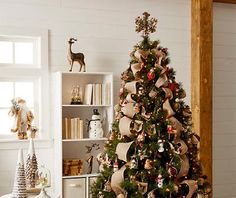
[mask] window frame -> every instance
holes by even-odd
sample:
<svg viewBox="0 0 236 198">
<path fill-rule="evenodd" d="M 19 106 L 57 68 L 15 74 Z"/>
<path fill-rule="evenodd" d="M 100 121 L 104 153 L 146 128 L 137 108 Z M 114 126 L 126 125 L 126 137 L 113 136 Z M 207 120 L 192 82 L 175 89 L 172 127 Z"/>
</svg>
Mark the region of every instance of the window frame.
<svg viewBox="0 0 236 198">
<path fill-rule="evenodd" d="M 0 61 L 0 67 L 4 67 L 21 68 L 36 68 L 40 67 L 41 63 L 40 62 L 40 40 L 38 37 L 32 36 L 11 36 L 0 35 L 0 41 L 11 42 L 13 43 L 13 54 L 12 52 L 13 63 L 1 63 Z M 19 42 L 30 43 L 34 44 L 33 45 L 33 63 L 30 64 L 16 63 L 15 56 L 15 48 L 16 48 L 15 44 Z"/>
<path fill-rule="evenodd" d="M 38 113 L 37 117 L 39 118 L 37 127 L 39 127 L 39 139 L 51 139 L 51 135 L 49 132 L 50 115 L 49 114 L 49 80 L 48 57 L 48 30 L 44 29 L 28 28 L 22 28 L 8 27 L 0 26 L 0 37 L 8 37 L 16 38 L 18 37 L 21 38 L 33 37 L 38 39 L 38 52 L 39 54 L 38 67 L 32 65 L 10 64 L 0 65 L 0 81 L 34 81 L 34 86 L 36 86 L 38 90 L 35 90 L 34 93 L 38 92 L 34 97 L 34 104 L 38 99 L 38 103 L 37 105 L 39 109 L 36 111 Z M 1 140 L 5 141 L 7 139 L 14 140 L 10 134 L 8 135 L 0 134 L 0 142 Z"/>
</svg>

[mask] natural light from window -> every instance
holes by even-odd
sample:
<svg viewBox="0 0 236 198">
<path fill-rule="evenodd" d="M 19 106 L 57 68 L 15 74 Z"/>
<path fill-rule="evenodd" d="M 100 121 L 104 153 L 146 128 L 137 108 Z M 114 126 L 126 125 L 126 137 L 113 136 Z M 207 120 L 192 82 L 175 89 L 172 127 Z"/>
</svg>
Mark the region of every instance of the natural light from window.
<svg viewBox="0 0 236 198">
<path fill-rule="evenodd" d="M 0 63 L 11 64 L 13 63 L 13 42 L 1 41 L 0 42 Z"/>
<path fill-rule="evenodd" d="M 33 43 L 16 42 L 15 45 L 15 64 L 33 64 Z"/>
<path fill-rule="evenodd" d="M 38 67 L 39 63 L 37 62 L 38 54 L 38 46 L 37 42 L 38 40 L 36 38 L 22 39 L 24 41 L 19 41 L 18 42 L 19 38 L 12 39 L 12 40 L 4 38 L 3 37 L 1 41 L 1 36 L 0 39 L 0 66 L 6 66 L 27 67 Z"/>
</svg>

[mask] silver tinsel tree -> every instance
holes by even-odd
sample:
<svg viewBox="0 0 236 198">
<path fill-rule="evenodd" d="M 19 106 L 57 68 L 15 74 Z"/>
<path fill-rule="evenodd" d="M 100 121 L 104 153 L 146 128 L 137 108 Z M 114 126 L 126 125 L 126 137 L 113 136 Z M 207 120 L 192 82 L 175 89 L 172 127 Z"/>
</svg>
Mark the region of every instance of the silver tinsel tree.
<svg viewBox="0 0 236 198">
<path fill-rule="evenodd" d="M 25 198 L 27 197 L 26 190 L 25 171 L 24 166 L 23 155 L 23 151 L 21 148 L 18 153 L 18 159 L 16 169 L 14 184 L 12 195 L 13 198 Z"/>
<path fill-rule="evenodd" d="M 31 137 L 30 142 L 30 144 L 27 156 L 26 165 L 26 180 L 27 188 L 35 188 L 36 178 L 37 178 L 36 174 L 38 167 L 37 162 L 37 158 L 35 154 L 35 151 L 33 139 Z"/>
</svg>

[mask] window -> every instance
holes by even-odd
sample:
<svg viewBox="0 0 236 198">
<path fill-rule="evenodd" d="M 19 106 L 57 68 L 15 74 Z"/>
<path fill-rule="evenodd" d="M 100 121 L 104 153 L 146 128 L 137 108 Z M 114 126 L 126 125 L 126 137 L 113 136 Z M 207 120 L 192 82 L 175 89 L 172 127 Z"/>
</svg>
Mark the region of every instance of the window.
<svg viewBox="0 0 236 198">
<path fill-rule="evenodd" d="M 38 53 L 39 47 L 39 39 L 36 37 L 30 37 L 26 38 L 20 37 L 14 37 L 0 36 L 0 64 L 1 66 L 5 66 L 30 67 L 38 67 L 40 66 L 39 61 L 39 51 Z"/>
<path fill-rule="evenodd" d="M 16 138 L 17 136 L 13 133 L 11 133 L 11 129 L 14 123 L 14 117 L 9 116 L 9 112 L 12 105 L 10 101 L 14 98 L 19 97 L 25 100 L 28 108 L 33 112 L 34 116 L 33 125 L 36 125 L 39 129 L 40 137 L 47 138 L 48 136 L 48 123 L 49 117 L 48 112 L 48 67 L 47 54 L 48 38 L 47 31 L 37 30 L 32 30 L 9 28 L 5 28 L 0 27 L 0 138 Z"/>
</svg>

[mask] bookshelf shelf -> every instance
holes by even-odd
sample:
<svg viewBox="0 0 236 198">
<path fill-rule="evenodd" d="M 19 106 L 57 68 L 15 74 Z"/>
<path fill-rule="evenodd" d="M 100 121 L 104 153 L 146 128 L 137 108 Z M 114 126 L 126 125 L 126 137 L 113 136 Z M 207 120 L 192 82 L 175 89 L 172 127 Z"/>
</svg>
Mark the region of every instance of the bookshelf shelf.
<svg viewBox="0 0 236 198">
<path fill-rule="evenodd" d="M 90 177 L 94 177 L 98 176 L 98 173 L 94 174 L 85 174 L 73 176 L 64 176 L 61 178 L 66 179 L 74 179 L 79 178 Z"/>
<path fill-rule="evenodd" d="M 107 140 L 107 135 L 113 121 L 113 74 L 106 72 L 84 72 L 79 73 L 57 72 L 53 74 L 52 86 L 54 91 L 53 97 L 53 130 L 56 131 L 55 136 L 55 141 L 54 145 L 57 152 L 55 154 L 55 178 L 58 183 L 55 187 L 56 194 L 60 195 L 60 197 L 69 198 L 68 194 L 68 185 L 80 185 L 84 186 L 83 189 L 84 198 L 89 198 L 90 196 L 89 192 L 91 182 L 96 178 L 98 169 L 98 164 L 96 157 L 99 153 L 103 151 L 103 147 Z M 90 120 L 93 113 L 93 109 L 98 109 L 103 121 L 103 125 L 104 137 L 101 138 L 91 139 L 87 131 L 87 120 Z M 63 176 L 63 160 L 73 160 L 82 160 L 82 171 L 80 175 L 72 176 Z M 71 105 L 71 92 L 73 87 L 76 86 L 82 87 L 82 100 L 84 104 L 78 105 Z M 92 170 L 91 174 L 87 174 L 89 167 L 87 161 L 90 156 L 93 156 Z M 91 153 L 88 153 L 88 146 L 96 143 L 98 149 L 93 149 Z M 92 85 L 89 90 L 90 92 L 92 86 L 92 93 L 88 96 L 86 88 L 88 84 Z M 84 100 L 90 98 L 92 100 Z M 93 97 L 96 97 L 95 102 Z M 87 104 L 88 101 L 92 103 Z"/>
<path fill-rule="evenodd" d="M 76 142 L 91 141 L 104 141 L 108 139 L 106 138 L 98 138 L 94 139 L 90 138 L 85 138 L 81 139 L 64 139 L 61 141 L 66 142 Z"/>
<path fill-rule="evenodd" d="M 65 104 L 61 106 L 64 107 L 92 107 L 90 108 L 99 107 L 111 107 L 111 105 L 75 105 Z"/>
</svg>

